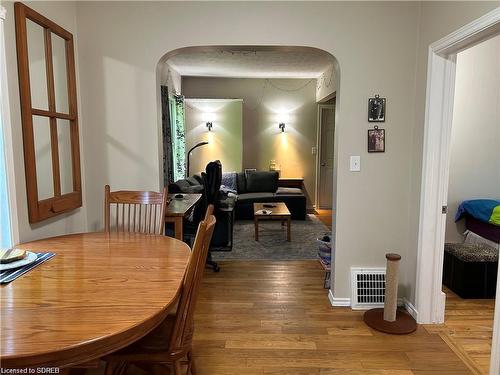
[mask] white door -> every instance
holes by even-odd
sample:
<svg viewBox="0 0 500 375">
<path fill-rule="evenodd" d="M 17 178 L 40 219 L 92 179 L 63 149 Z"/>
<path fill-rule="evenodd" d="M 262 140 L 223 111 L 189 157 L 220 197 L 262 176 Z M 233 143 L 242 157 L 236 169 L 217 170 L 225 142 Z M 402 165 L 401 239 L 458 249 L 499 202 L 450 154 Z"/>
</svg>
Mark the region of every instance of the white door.
<svg viewBox="0 0 500 375">
<path fill-rule="evenodd" d="M 319 108 L 320 135 L 319 146 L 319 174 L 318 201 L 318 208 L 323 209 L 332 209 L 333 187 L 333 171 L 334 141 L 335 119 L 335 105 L 320 105 Z"/>
</svg>

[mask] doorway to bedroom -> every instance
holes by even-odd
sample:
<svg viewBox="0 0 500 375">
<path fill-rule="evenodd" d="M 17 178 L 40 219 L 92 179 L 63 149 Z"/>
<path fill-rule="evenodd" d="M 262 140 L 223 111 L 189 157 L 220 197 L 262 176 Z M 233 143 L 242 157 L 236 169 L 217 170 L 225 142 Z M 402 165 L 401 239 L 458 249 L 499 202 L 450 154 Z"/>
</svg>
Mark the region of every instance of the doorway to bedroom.
<svg viewBox="0 0 500 375">
<path fill-rule="evenodd" d="M 462 353 L 465 361 L 474 373 L 489 374 L 492 341 L 500 243 L 500 147 L 500 76 L 497 71 L 500 64 L 500 35 L 457 53 L 453 116 L 450 141 L 450 156 L 443 268 L 443 291 L 446 295 L 445 322 L 438 330 L 450 344 Z M 458 317 L 463 324 L 457 323 Z"/>
</svg>

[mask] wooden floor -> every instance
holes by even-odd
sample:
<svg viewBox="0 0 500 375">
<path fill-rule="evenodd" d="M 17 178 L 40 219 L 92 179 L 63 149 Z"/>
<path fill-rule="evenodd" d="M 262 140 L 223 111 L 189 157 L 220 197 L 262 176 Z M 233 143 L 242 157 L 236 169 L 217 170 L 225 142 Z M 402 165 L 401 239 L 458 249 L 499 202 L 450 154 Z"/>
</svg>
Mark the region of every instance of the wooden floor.
<svg viewBox="0 0 500 375">
<path fill-rule="evenodd" d="M 479 300 L 466 300 L 462 299 L 449 290 L 444 288 L 447 298 L 445 316 L 445 324 L 437 326 L 426 326 L 425 328 L 428 332 L 439 334 L 466 363 L 474 374 L 488 374 L 490 358 L 493 327 L 494 309 L 495 299 Z"/>
<path fill-rule="evenodd" d="M 207 271 L 196 312 L 196 326 L 194 346 L 194 353 L 199 375 L 252 375 L 256 374 L 291 375 L 377 375 L 463 375 L 472 373 L 457 354 L 451 349 L 439 334 L 430 333 L 429 329 L 421 327 L 413 334 L 406 336 L 389 336 L 369 329 L 362 321 L 362 312 L 355 312 L 347 308 L 332 308 L 327 297 L 327 291 L 323 289 L 323 272 L 317 261 L 250 262 L 246 261 L 221 262 L 221 273 Z"/>
<path fill-rule="evenodd" d="M 330 229 L 332 229 L 332 210 L 325 210 L 317 209 L 315 214 L 317 218 L 321 221 Z"/>
</svg>

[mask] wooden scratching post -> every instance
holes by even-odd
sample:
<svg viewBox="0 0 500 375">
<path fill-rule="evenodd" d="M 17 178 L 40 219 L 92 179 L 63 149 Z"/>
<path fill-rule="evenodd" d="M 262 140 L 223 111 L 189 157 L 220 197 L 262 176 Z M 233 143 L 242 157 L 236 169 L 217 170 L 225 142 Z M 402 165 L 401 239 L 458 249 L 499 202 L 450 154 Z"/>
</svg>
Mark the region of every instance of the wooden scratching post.
<svg viewBox="0 0 500 375">
<path fill-rule="evenodd" d="M 366 324 L 372 328 L 385 333 L 394 334 L 408 334 L 415 331 L 418 328 L 416 322 L 406 311 L 397 309 L 397 296 L 399 272 L 399 263 L 402 257 L 398 254 L 387 253 L 386 256 L 387 262 L 385 282 L 385 291 L 384 308 L 378 308 L 366 311 L 364 315 L 364 320 Z"/>
</svg>

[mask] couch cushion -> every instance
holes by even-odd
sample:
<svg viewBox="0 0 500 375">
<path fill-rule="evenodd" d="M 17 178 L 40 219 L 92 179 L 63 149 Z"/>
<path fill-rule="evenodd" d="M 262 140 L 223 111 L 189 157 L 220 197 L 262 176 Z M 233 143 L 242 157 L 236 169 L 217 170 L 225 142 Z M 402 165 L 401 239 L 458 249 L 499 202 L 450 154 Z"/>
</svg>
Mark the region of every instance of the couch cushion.
<svg viewBox="0 0 500 375">
<path fill-rule="evenodd" d="M 177 181 L 172 185 L 176 185 L 179 190 L 180 191 L 184 191 L 184 190 L 189 188 L 191 185 L 186 179 L 182 179 Z"/>
<path fill-rule="evenodd" d="M 200 185 L 203 185 L 203 179 L 201 175 L 201 173 L 199 174 L 194 174 L 192 177 L 197 180 Z"/>
<path fill-rule="evenodd" d="M 197 194 L 203 194 L 204 192 L 204 186 L 202 185 L 192 185 L 182 191 L 186 193 Z"/>
<path fill-rule="evenodd" d="M 279 186 L 276 192 L 277 195 L 300 195 L 302 194 L 302 190 L 299 188 L 280 187 Z"/>
<path fill-rule="evenodd" d="M 237 173 L 237 190 L 238 194 L 246 193 L 247 192 L 246 187 L 246 177 L 244 172 L 239 172 L 241 173 Z"/>
<path fill-rule="evenodd" d="M 185 180 L 192 186 L 197 185 L 200 185 L 200 183 L 197 178 L 196 178 L 193 176 L 189 177 Z"/>
<path fill-rule="evenodd" d="M 276 193 L 278 186 L 278 172 L 272 171 L 253 171 L 247 173 L 246 184 L 246 188 L 247 192 L 269 192 Z"/>
<path fill-rule="evenodd" d="M 179 180 L 174 183 L 170 184 L 169 185 L 168 189 L 169 193 L 203 193 L 204 189 L 203 185 L 198 184 L 196 185 L 191 185 L 186 178 L 181 180 Z"/>
<path fill-rule="evenodd" d="M 257 202 L 265 202 L 266 200 L 271 201 L 274 199 L 275 195 L 274 193 L 266 192 L 251 192 L 253 193 L 249 193 L 239 194 L 238 197 L 238 201 L 237 199 L 238 204 L 250 203 Z"/>
</svg>

